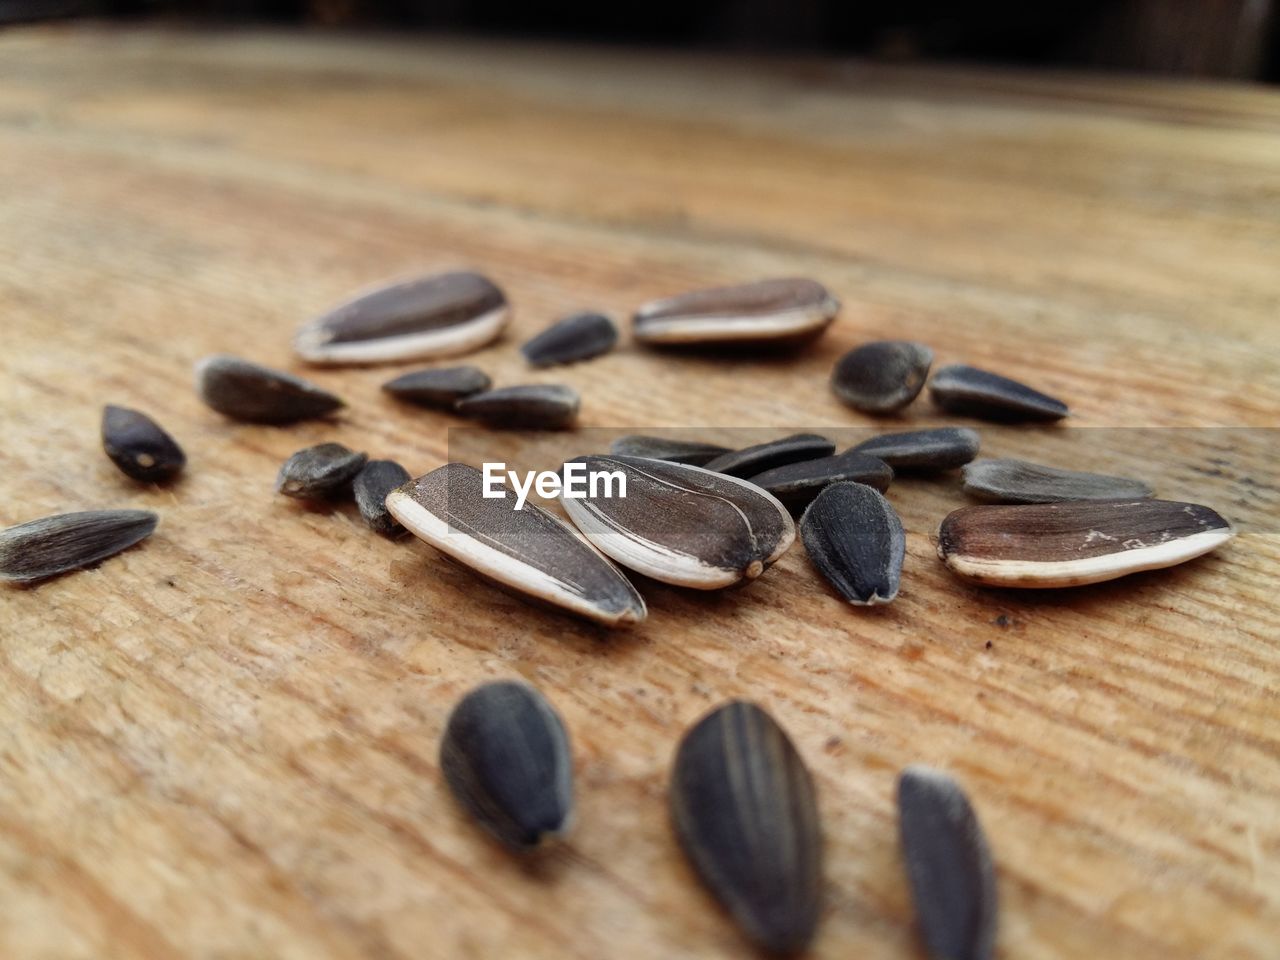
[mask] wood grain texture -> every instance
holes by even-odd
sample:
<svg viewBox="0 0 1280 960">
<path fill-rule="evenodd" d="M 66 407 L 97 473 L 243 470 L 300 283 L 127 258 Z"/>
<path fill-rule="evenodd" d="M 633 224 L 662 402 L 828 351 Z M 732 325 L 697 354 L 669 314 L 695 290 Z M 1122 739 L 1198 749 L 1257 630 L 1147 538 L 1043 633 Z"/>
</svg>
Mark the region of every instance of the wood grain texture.
<svg viewBox="0 0 1280 960">
<path fill-rule="evenodd" d="M 893 824 L 893 777 L 912 761 L 949 769 L 964 785 L 989 832 L 1002 899 L 1001 958 L 1271 958 L 1280 932 L 1280 720 L 1275 477 L 1243 452 L 1275 458 L 1273 433 L 1191 433 L 1187 427 L 1275 427 L 1280 404 L 1280 95 L 1236 86 L 789 61 L 756 63 L 604 50 L 42 27 L 0 35 L 0 524 L 95 506 L 155 509 L 163 519 L 151 541 L 94 569 L 0 598 L 0 955 L 17 958 L 732 957 L 745 946 L 681 859 L 666 816 L 665 787 L 678 735 L 712 705 L 733 696 L 759 699 L 786 728 L 815 775 L 827 840 L 828 889 L 815 957 L 921 957 Z M 372 536 L 351 508 L 315 511 L 270 493 L 277 466 L 297 448 L 331 439 L 424 472 L 445 461 L 453 417 L 396 405 L 378 386 L 400 369 L 307 372 L 292 360 L 288 339 L 300 323 L 374 280 L 455 266 L 479 267 L 504 286 L 517 309 L 507 337 L 471 358 L 500 384 L 566 381 L 583 393 L 583 427 L 756 427 L 783 433 L 874 424 L 835 401 L 825 381 L 836 357 L 860 341 L 904 336 L 932 345 L 940 363 L 965 361 L 1019 378 L 1071 402 L 1074 427 L 1166 427 L 1112 447 L 1107 472 L 1138 474 L 1176 453 L 1193 465 L 1158 485 L 1162 497 L 1197 498 L 1256 519 L 1222 552 L 1181 568 L 1062 594 L 1014 594 L 959 585 L 938 564 L 930 535 L 962 499 L 958 484 L 905 479 L 888 493 L 909 531 L 902 594 L 889 608 L 852 611 L 822 584 L 798 546 L 749 588 L 707 596 L 645 583 L 651 616 L 641 628 L 613 636 L 502 594 L 416 544 Z M 476 682 L 515 676 L 537 683 L 566 719 L 577 758 L 579 824 L 564 849 L 525 868 L 468 823 L 440 784 L 436 746 L 450 707 Z M 846 304 L 824 339 L 784 363 L 661 355 L 631 347 L 566 370 L 528 371 L 515 346 L 560 314 L 589 307 L 624 316 L 639 303 L 691 287 L 787 275 L 816 276 Z M 338 419 L 285 429 L 231 424 L 200 405 L 192 388 L 192 362 L 224 350 L 307 375 L 350 402 Z M 169 489 L 138 488 L 120 475 L 98 448 L 97 419 L 108 401 L 154 414 L 189 453 L 186 477 Z M 456 448 L 517 463 L 545 453 L 519 434 L 454 433 Z M 983 454 L 1048 459 L 1068 431 L 1005 432 Z M 891 422 L 900 429 L 949 422 L 922 400 Z"/>
</svg>

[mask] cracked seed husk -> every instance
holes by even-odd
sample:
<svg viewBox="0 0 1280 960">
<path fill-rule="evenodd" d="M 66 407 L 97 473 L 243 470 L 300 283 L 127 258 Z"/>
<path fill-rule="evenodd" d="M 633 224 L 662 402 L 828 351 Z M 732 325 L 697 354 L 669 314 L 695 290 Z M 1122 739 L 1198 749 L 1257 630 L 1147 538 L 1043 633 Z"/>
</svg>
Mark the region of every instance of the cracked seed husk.
<svg viewBox="0 0 1280 960">
<path fill-rule="evenodd" d="M 929 382 L 930 394 L 936 404 L 949 412 L 1000 422 L 1037 421 L 1056 421 L 1069 415 L 1069 409 L 1065 403 L 1019 382 L 991 372 L 960 364 L 954 364 L 940 368 Z"/>
<path fill-rule="evenodd" d="M 849 602 L 856 605 L 889 604 L 898 594 L 905 551 L 905 534 L 901 520 L 889 502 L 876 490 L 863 484 L 842 482 L 830 485 L 814 499 L 800 520 L 800 535 L 810 559 L 827 581 Z"/>
<path fill-rule="evenodd" d="M 603 483 L 594 495 L 560 498 L 566 513 L 590 542 L 622 566 L 663 582 L 698 589 L 717 589 L 757 577 L 792 544 L 796 527 L 784 506 L 777 499 L 749 482 L 691 465 L 641 458 L 592 455 L 574 459 L 585 466 L 586 475 L 619 472 L 626 480 L 626 497 L 604 495 Z"/>
<path fill-rule="evenodd" d="M 142 482 L 159 483 L 171 479 L 181 471 L 186 462 L 185 454 L 175 440 L 152 419 L 139 411 L 107 404 L 104 408 L 101 424 L 101 436 L 105 452 L 119 470 L 131 478 Z"/>
<path fill-rule="evenodd" d="M 611 444 L 610 453 L 614 455 L 656 459 L 701 466 L 721 455 L 732 452 L 729 448 L 713 444 L 639 435 L 630 435 L 618 438 Z"/>
<path fill-rule="evenodd" d="M 545 838 L 563 836 L 570 824 L 573 808 L 572 757 L 567 733 L 559 715 L 539 692 L 525 683 L 502 681 L 484 684 L 468 693 L 451 712 L 441 743 L 440 762 L 443 775 L 456 800 L 490 833 L 513 850 L 528 850 L 538 846 Z"/>
<path fill-rule="evenodd" d="M 431 409 L 453 410 L 458 401 L 468 396 L 488 390 L 492 385 L 488 375 L 475 366 L 455 366 L 457 367 L 420 370 L 407 373 L 383 384 L 382 389 L 400 400 Z"/>
<path fill-rule="evenodd" d="M 859 411 L 878 414 L 895 412 L 910 404 L 919 394 L 925 383 L 933 358 L 933 350 L 917 342 L 891 340 L 866 343 L 849 351 L 836 364 L 831 377 L 832 388 L 841 401 Z"/>
<path fill-rule="evenodd" d="M 459 401 L 454 408 L 459 415 L 479 420 L 493 427 L 556 430 L 570 428 L 576 419 L 580 406 L 579 394 L 570 387 L 558 384 L 536 385 L 531 384 L 499 388 L 471 395 Z"/>
<path fill-rule="evenodd" d="M 638 342 L 657 345 L 758 343 L 809 339 L 822 333 L 838 313 L 840 303 L 820 283 L 805 278 L 783 278 L 733 286 L 699 290 L 644 304 L 633 317 L 633 335 Z"/>
<path fill-rule="evenodd" d="M 895 473 L 880 459 L 852 451 L 847 451 L 842 454 L 794 463 L 772 469 L 750 477 L 750 482 L 769 492 L 794 513 L 801 511 L 826 487 L 836 482 L 849 481 L 864 484 L 882 492 L 888 489 Z"/>
<path fill-rule="evenodd" d="M 964 467 L 963 486 L 966 493 L 989 502 L 1015 504 L 1046 503 L 1075 500 L 1139 499 L 1153 496 L 1154 490 L 1142 481 L 1123 477 L 1069 470 L 1011 458 L 979 459 Z"/>
<path fill-rule="evenodd" d="M 899 472 L 927 473 L 953 469 L 973 460 L 979 450 L 980 438 L 977 432 L 969 428 L 947 427 L 888 434 L 873 437 L 854 446 L 851 450 L 877 457 Z"/>
<path fill-rule="evenodd" d="M 509 306 L 504 292 L 485 276 L 469 271 L 455 271 L 388 284 L 356 296 L 303 327 L 293 339 L 297 354 L 314 364 L 376 364 L 463 354 L 480 348 L 495 339 L 509 320 Z"/>
<path fill-rule="evenodd" d="M 687 732 L 677 749 L 669 792 L 672 821 L 680 844 L 702 880 L 742 930 L 757 946 L 774 955 L 788 955 L 803 950 L 813 938 L 822 905 L 822 839 L 813 780 L 788 736 L 768 713 L 753 703 L 734 700 L 712 711 Z"/>
<path fill-rule="evenodd" d="M 564 318 L 524 343 L 520 349 L 527 362 L 534 367 L 545 367 L 573 363 L 597 357 L 611 351 L 619 340 L 618 328 L 608 316 L 595 312 L 581 312 Z"/>
<path fill-rule="evenodd" d="M 1129 500 L 1069 501 L 1048 504 L 971 506 L 954 511 L 943 521 L 938 534 L 938 554 L 948 568 L 960 577 L 983 585 L 1034 588 L 1068 587 L 1105 581 L 1136 572 L 1173 566 L 1212 551 L 1235 536 L 1229 522 L 1206 505 L 1148 499 Z"/>
<path fill-rule="evenodd" d="M 72 512 L 29 521 L 0 531 L 0 580 L 19 582 L 36 582 L 88 566 L 121 552 L 149 536 L 157 526 L 159 516 L 149 511 L 125 509 Z"/>
<path fill-rule="evenodd" d="M 901 771 L 897 786 L 900 840 L 916 911 L 917 924 L 932 960 L 991 960 L 997 927 L 997 894 L 994 868 L 984 833 L 964 790 L 947 773 L 914 764 Z"/>
<path fill-rule="evenodd" d="M 329 442 L 316 445 L 296 452 L 283 464 L 278 474 L 275 488 L 277 492 L 296 499 L 311 500 L 333 499 L 348 494 L 352 483 L 367 461 L 366 453 L 353 451 L 341 444 Z"/>
<path fill-rule="evenodd" d="M 745 478 L 788 464 L 831 456 L 835 450 L 835 445 L 828 439 L 819 435 L 802 433 L 732 451 L 715 458 L 704 465 L 706 469 L 734 476 Z"/>
<path fill-rule="evenodd" d="M 217 355 L 202 360 L 196 367 L 197 390 L 201 398 L 209 407 L 230 418 L 242 421 L 267 424 L 283 424 L 324 416 L 342 407 L 343 401 L 331 393 L 300 378 L 228 355 Z"/>
<path fill-rule="evenodd" d="M 352 483 L 353 495 L 360 513 L 368 526 L 376 532 L 385 536 L 398 536 L 406 532 L 388 510 L 385 502 L 387 495 L 412 479 L 407 470 L 398 463 L 388 460 L 370 460 L 361 469 Z"/>
<path fill-rule="evenodd" d="M 645 620 L 645 602 L 621 571 L 559 518 L 529 502 L 520 511 L 514 510 L 515 496 L 503 487 L 503 498 L 485 498 L 482 472 L 462 463 L 451 463 L 409 482 L 386 497 L 387 508 L 410 532 L 447 555 L 511 589 L 611 627 Z"/>
</svg>

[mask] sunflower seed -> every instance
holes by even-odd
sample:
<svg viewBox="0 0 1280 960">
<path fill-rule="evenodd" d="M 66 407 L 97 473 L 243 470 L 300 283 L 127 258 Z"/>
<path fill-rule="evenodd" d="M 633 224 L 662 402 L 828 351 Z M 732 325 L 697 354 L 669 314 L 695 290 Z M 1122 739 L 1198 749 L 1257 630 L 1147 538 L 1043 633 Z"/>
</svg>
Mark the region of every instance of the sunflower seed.
<svg viewBox="0 0 1280 960">
<path fill-rule="evenodd" d="M 572 758 L 567 734 L 561 717 L 538 691 L 522 682 L 489 682 L 468 693 L 451 712 L 442 740 L 440 755 L 441 772 L 456 799 L 488 832 L 513 849 L 524 850 L 538 846 L 545 837 L 563 836 L 569 826 L 573 808 Z"/>
<path fill-rule="evenodd" d="M 463 354 L 479 348 L 496 338 L 509 319 L 506 295 L 489 279 L 475 272 L 445 273 L 389 284 L 362 294 L 324 314 L 301 329 L 293 340 L 296 352 L 309 362 L 323 364 L 371 364 Z"/>
<path fill-rule="evenodd" d="M 138 411 L 108 404 L 104 407 L 101 425 L 101 435 L 105 452 L 119 470 L 134 480 L 158 483 L 170 479 L 181 471 L 186 461 L 185 455 L 175 440 L 152 419 Z"/>
<path fill-rule="evenodd" d="M 971 461 L 978 452 L 980 441 L 978 433 L 970 428 L 947 427 L 924 430 L 889 434 L 873 437 L 854 446 L 851 450 L 876 457 L 884 461 L 896 471 L 929 472 L 952 469 Z"/>
<path fill-rule="evenodd" d="M 893 478 L 893 470 L 880 459 L 855 452 L 848 451 L 838 455 L 799 462 L 772 469 L 751 477 L 750 482 L 769 492 L 793 512 L 803 509 L 828 485 L 841 481 L 850 481 L 867 485 L 879 491 L 886 491 Z"/>
<path fill-rule="evenodd" d="M 644 304 L 633 317 L 633 331 L 636 341 L 653 344 L 729 343 L 804 339 L 820 334 L 835 317 L 841 304 L 821 284 L 809 279 L 788 278 L 761 281 L 742 285 L 699 290 Z"/>
<path fill-rule="evenodd" d="M 771 469 L 793 463 L 830 456 L 834 453 L 835 445 L 825 438 L 814 434 L 796 434 L 778 440 L 752 446 L 724 454 L 706 463 L 706 469 L 738 477 L 750 477 Z"/>
<path fill-rule="evenodd" d="M 214 410 L 233 419 L 257 423 L 280 424 L 324 416 L 345 405 L 340 398 L 300 378 L 230 356 L 219 355 L 204 359 L 196 367 L 197 389 L 203 401 Z"/>
<path fill-rule="evenodd" d="M 398 399 L 424 407 L 449 410 L 453 410 L 458 400 L 489 389 L 492 381 L 483 371 L 473 366 L 459 366 L 448 368 L 420 370 L 407 373 L 384 384 L 382 389 Z"/>
<path fill-rule="evenodd" d="M 822 838 L 812 778 L 788 736 L 768 713 L 753 703 L 734 700 L 712 711 L 687 732 L 677 749 L 670 788 L 671 815 L 678 840 L 705 885 L 752 941 L 771 954 L 786 955 L 805 949 L 813 937 L 819 916 L 822 896 Z"/>
<path fill-rule="evenodd" d="M 339 443 L 322 443 L 296 452 L 281 466 L 275 486 L 276 492 L 296 499 L 319 500 L 337 497 L 347 493 L 354 479 L 368 461 L 365 453 L 353 451 Z"/>
<path fill-rule="evenodd" d="M 403 528 L 388 511 L 385 501 L 388 494 L 409 481 L 411 477 L 407 470 L 398 463 L 387 460 L 369 460 L 352 481 L 354 498 L 361 515 L 370 528 L 376 532 L 388 536 L 398 536 L 405 532 Z"/>
<path fill-rule="evenodd" d="M 1028 421 L 1054 421 L 1068 416 L 1069 410 L 1065 403 L 1011 379 L 966 365 L 954 364 L 942 368 L 935 373 L 929 384 L 930 393 L 935 403 L 949 412 L 1001 422 Z"/>
<path fill-rule="evenodd" d="M 0 580 L 31 582 L 45 579 L 87 566 L 121 552 L 149 536 L 157 526 L 158 516 L 152 512 L 140 510 L 96 510 L 57 515 L 30 521 L 0 531 Z"/>
<path fill-rule="evenodd" d="M 837 363 L 832 373 L 831 384 L 835 393 L 843 402 L 857 410 L 870 413 L 890 413 L 901 409 L 913 401 L 924 386 L 933 358 L 933 351 L 923 344 L 907 341 L 878 341 L 861 345 L 846 353 Z"/>
<path fill-rule="evenodd" d="M 557 517 L 529 502 L 520 511 L 513 510 L 514 496 L 504 488 L 502 498 L 485 497 L 483 473 L 462 463 L 450 463 L 391 492 L 386 499 L 387 508 L 409 531 L 446 554 L 510 588 L 609 626 L 641 621 L 647 616 L 644 601 L 622 572 Z"/>
<path fill-rule="evenodd" d="M 953 573 L 980 584 L 1014 587 L 1066 587 L 1109 580 L 1135 572 L 1172 566 L 1205 554 L 1231 539 L 1235 533 L 1229 522 L 1207 506 L 1171 501 L 1141 499 L 1122 501 L 1081 501 L 1009 506 L 974 506 L 956 510 L 944 520 L 938 533 L 940 557 Z"/>
<path fill-rule="evenodd" d="M 840 482 L 827 487 L 814 499 L 800 520 L 800 535 L 811 560 L 826 580 L 849 602 L 856 605 L 889 604 L 898 594 L 905 551 L 905 534 L 900 518 L 886 499 L 877 491 L 863 484 Z"/>
<path fill-rule="evenodd" d="M 964 466 L 963 485 L 967 493 L 991 502 L 1006 503 L 1043 503 L 1077 500 L 1139 499 L 1153 496 L 1154 490 L 1142 481 L 1116 476 L 1068 470 L 1015 459 L 981 459 Z"/>
<path fill-rule="evenodd" d="M 579 395 L 570 387 L 558 384 L 538 385 L 531 384 L 494 389 L 472 395 L 461 400 L 455 406 L 456 412 L 461 415 L 477 419 L 496 427 L 540 429 L 562 429 L 570 427 L 576 419 L 580 405 Z"/>
<path fill-rule="evenodd" d="M 535 367 L 545 367 L 587 360 L 609 352 L 616 346 L 619 336 L 618 329 L 610 318 L 600 313 L 584 312 L 568 316 L 543 331 L 525 343 L 520 349 L 529 364 Z"/>
<path fill-rule="evenodd" d="M 936 960 L 989 960 L 993 954 L 997 923 L 997 895 L 994 870 L 985 836 L 970 803 L 960 786 L 948 774 L 923 766 L 909 766 L 900 773 L 897 786 L 900 838 L 917 914 L 918 925 L 930 956 Z"/>
<path fill-rule="evenodd" d="M 660 581 L 698 589 L 716 589 L 756 577 L 791 545 L 795 535 L 794 524 L 784 507 L 773 496 L 745 481 L 691 465 L 630 457 L 596 456 L 577 457 L 587 474 L 619 472 L 626 480 L 626 497 L 560 495 L 566 513 L 591 543 L 623 566 Z"/>
<path fill-rule="evenodd" d="M 729 448 L 711 444 L 637 435 L 619 437 L 610 447 L 610 453 L 616 455 L 665 460 L 673 462 L 697 465 L 703 465 L 718 456 L 731 452 Z"/>
</svg>

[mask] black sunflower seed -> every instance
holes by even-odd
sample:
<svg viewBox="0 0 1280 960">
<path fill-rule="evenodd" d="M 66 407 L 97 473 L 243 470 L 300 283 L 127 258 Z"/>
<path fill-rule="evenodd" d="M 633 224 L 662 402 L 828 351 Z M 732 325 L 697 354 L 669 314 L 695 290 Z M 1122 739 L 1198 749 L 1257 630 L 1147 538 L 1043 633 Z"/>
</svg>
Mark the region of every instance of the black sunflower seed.
<svg viewBox="0 0 1280 960">
<path fill-rule="evenodd" d="M 944 367 L 937 371 L 929 383 L 930 395 L 939 406 L 950 412 L 1001 422 L 1032 421 L 1052 421 L 1066 417 L 1070 411 L 1065 403 L 1006 377 L 965 365 L 956 364 Z"/>
<path fill-rule="evenodd" d="M 480 420 L 490 425 L 503 428 L 562 429 L 570 427 L 576 419 L 580 405 L 579 395 L 571 387 L 555 384 L 545 385 L 520 385 L 490 390 L 465 397 L 456 404 L 455 411 L 461 415 Z"/>
<path fill-rule="evenodd" d="M 650 344 L 725 344 L 797 340 L 818 336 L 837 315 L 840 304 L 820 283 L 803 277 L 762 281 L 736 286 L 700 290 L 644 304 L 633 317 L 633 335 L 638 342 Z"/>
<path fill-rule="evenodd" d="M 617 327 L 609 317 L 596 312 L 581 312 L 564 318 L 526 342 L 520 349 L 528 363 L 535 367 L 545 367 L 587 360 L 609 352 L 616 346 L 619 336 Z"/>
<path fill-rule="evenodd" d="M 976 460 L 963 468 L 963 485 L 966 492 L 983 500 L 1000 503 L 1044 503 L 1073 500 L 1137 499 L 1153 496 L 1154 490 L 1144 482 L 1123 477 L 1062 469 L 1021 460 L 1000 458 Z"/>
<path fill-rule="evenodd" d="M 0 579 L 19 582 L 34 582 L 84 567 L 117 554 L 149 536 L 157 526 L 158 516 L 152 512 L 140 510 L 97 510 L 62 514 L 30 521 L 0 531 Z"/>
<path fill-rule="evenodd" d="M 175 440 L 152 419 L 138 411 L 108 404 L 104 407 L 101 425 L 101 435 L 105 452 L 120 471 L 135 480 L 157 483 L 169 480 L 181 471 L 186 462 L 185 454 Z"/>
<path fill-rule="evenodd" d="M 834 453 L 835 445 L 825 438 L 814 434 L 796 434 L 778 440 L 752 446 L 724 454 L 704 464 L 706 469 L 739 477 L 750 477 L 771 469 L 792 463 L 829 456 Z"/>
<path fill-rule="evenodd" d="M 800 535 L 810 558 L 819 571 L 848 602 L 860 605 L 884 604 L 892 601 L 898 593 L 905 550 L 905 535 L 900 518 L 886 499 L 871 487 L 856 483 L 842 482 L 830 485 L 816 497 L 800 519 Z"/>
<path fill-rule="evenodd" d="M 281 466 L 276 483 L 276 492 L 298 499 L 317 500 L 329 499 L 345 495 L 350 489 L 352 481 L 365 465 L 367 458 L 366 454 L 353 451 L 339 443 L 323 443 L 296 452 Z"/>
<path fill-rule="evenodd" d="M 407 373 L 383 384 L 382 389 L 398 399 L 428 408 L 453 410 L 458 400 L 489 389 L 491 385 L 490 377 L 475 366 L 458 366 L 449 368 L 419 370 Z"/>
<path fill-rule="evenodd" d="M 345 405 L 340 398 L 300 378 L 234 357 L 221 355 L 205 358 L 196 367 L 197 389 L 203 401 L 214 410 L 233 419 L 257 423 L 280 424 L 324 416 Z"/>
<path fill-rule="evenodd" d="M 894 475 L 890 467 L 878 458 L 851 451 L 838 455 L 803 461 L 775 468 L 751 477 L 750 482 L 768 491 L 793 512 L 801 510 L 813 500 L 821 490 L 835 482 L 850 481 L 867 485 L 882 492 L 888 488 Z"/>
<path fill-rule="evenodd" d="M 673 462 L 697 465 L 703 465 L 718 456 L 731 452 L 729 448 L 713 444 L 675 440 L 664 438 L 635 435 L 621 437 L 614 441 L 610 448 L 610 452 L 615 455 L 665 460 Z"/>
<path fill-rule="evenodd" d="M 889 434 L 873 437 L 856 445 L 852 450 L 877 457 L 899 472 L 929 472 L 953 469 L 971 461 L 977 454 L 980 443 L 978 432 L 968 428 L 948 427 Z"/>
<path fill-rule="evenodd" d="M 847 353 L 836 363 L 831 380 L 832 389 L 844 403 L 860 411 L 881 414 L 900 410 L 914 400 L 924 386 L 933 358 L 933 351 L 923 344 L 907 341 L 878 341 L 860 345 Z"/>
<path fill-rule="evenodd" d="M 353 485 L 354 498 L 362 517 L 371 529 L 386 536 L 397 536 L 405 532 L 403 527 L 396 521 L 387 508 L 385 502 L 387 495 L 410 480 L 411 476 L 405 468 L 396 462 L 387 460 L 369 460 L 354 478 Z"/>
</svg>

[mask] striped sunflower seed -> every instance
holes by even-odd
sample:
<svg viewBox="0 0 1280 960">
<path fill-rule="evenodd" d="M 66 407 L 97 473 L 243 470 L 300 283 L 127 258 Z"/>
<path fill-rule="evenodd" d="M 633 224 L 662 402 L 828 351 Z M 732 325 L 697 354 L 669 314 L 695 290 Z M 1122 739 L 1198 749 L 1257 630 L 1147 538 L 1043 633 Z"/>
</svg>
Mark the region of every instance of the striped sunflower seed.
<svg viewBox="0 0 1280 960">
<path fill-rule="evenodd" d="M 583 312 L 568 316 L 543 331 L 522 345 L 521 350 L 527 362 L 534 367 L 544 367 L 572 363 L 589 359 L 608 353 L 616 346 L 619 336 L 618 328 L 609 317 L 595 312 Z"/>
<path fill-rule="evenodd" d="M 350 489 L 353 480 L 365 465 L 368 457 L 362 452 L 355 452 L 340 443 L 322 443 L 296 452 L 283 464 L 278 474 L 275 488 L 276 492 L 296 499 L 311 500 L 329 499 L 345 495 Z"/>
<path fill-rule="evenodd" d="M 299 331 L 294 340 L 295 351 L 307 361 L 319 364 L 373 364 L 456 355 L 476 350 L 495 339 L 508 321 L 509 309 L 505 293 L 489 279 L 475 272 L 457 271 L 389 284 L 359 295 L 309 323 Z"/>
<path fill-rule="evenodd" d="M 1065 403 L 1006 377 L 966 365 L 955 364 L 940 368 L 929 383 L 929 389 L 934 402 L 949 412 L 1000 422 L 1033 421 L 1054 421 L 1068 416 L 1069 410 Z"/>
<path fill-rule="evenodd" d="M 171 479 L 181 471 L 186 462 L 185 454 L 175 440 L 153 420 L 141 412 L 108 404 L 104 407 L 101 425 L 102 444 L 107 455 L 119 470 L 131 478 L 142 482 L 157 483 Z"/>
<path fill-rule="evenodd" d="M 514 590 L 612 627 L 645 620 L 645 602 L 621 571 L 557 517 L 529 502 L 519 511 L 514 510 L 515 495 L 506 490 L 502 498 L 485 498 L 483 473 L 471 466 L 452 462 L 402 486 L 388 495 L 385 504 L 393 516 L 416 536 L 474 570 Z"/>
<path fill-rule="evenodd" d="M 718 456 L 731 452 L 729 448 L 713 444 L 675 440 L 664 438 L 635 435 L 621 437 L 614 441 L 610 448 L 610 453 L 614 455 L 656 459 L 695 465 L 703 465 Z"/>
<path fill-rule="evenodd" d="M 344 405 L 340 398 L 300 378 L 234 357 L 219 354 L 202 360 L 196 367 L 197 390 L 202 400 L 214 410 L 232 419 L 256 423 L 281 424 L 320 417 L 333 412 Z"/>
<path fill-rule="evenodd" d="M 800 522 L 800 535 L 810 558 L 824 578 L 849 602 L 856 605 L 877 605 L 891 602 L 898 594 L 905 551 L 905 535 L 902 523 L 895 510 L 877 490 L 859 483 L 841 482 L 829 486 L 819 494 L 805 511 Z"/>
<path fill-rule="evenodd" d="M 578 457 L 588 476 L 597 472 L 622 474 L 626 483 L 626 497 L 602 496 L 560 497 L 565 511 L 590 542 L 623 566 L 663 582 L 698 589 L 717 589 L 757 577 L 791 545 L 795 536 L 794 524 L 785 508 L 772 496 L 748 482 L 691 465 L 630 457 L 595 456 Z"/>
<path fill-rule="evenodd" d="M 729 452 L 709 461 L 704 466 L 709 470 L 743 478 L 750 477 L 778 467 L 797 462 L 831 456 L 835 450 L 835 445 L 827 439 L 818 435 L 803 433 Z"/>
<path fill-rule="evenodd" d="M 947 567 L 962 578 L 985 585 L 1030 588 L 1075 586 L 1105 581 L 1132 573 L 1176 565 L 1214 550 L 1235 536 L 1230 523 L 1210 508 L 1196 504 L 1148 499 L 1117 501 L 1075 501 L 1046 504 L 973 506 L 956 510 L 943 521 L 938 536 L 938 553 Z"/>
<path fill-rule="evenodd" d="M 873 437 L 856 445 L 852 450 L 877 457 L 899 472 L 929 472 L 949 470 L 969 462 L 976 456 L 980 445 L 978 432 L 968 428 L 947 427 L 890 434 Z"/>
<path fill-rule="evenodd" d="M 390 513 L 385 504 L 387 495 L 412 479 L 407 470 L 398 463 L 388 460 L 369 460 L 352 481 L 354 498 L 362 517 L 371 529 L 386 536 L 398 536 L 404 533 L 404 529 Z"/>
<path fill-rule="evenodd" d="M 929 954 L 935 960 L 990 960 L 993 954 L 997 925 L 997 896 L 994 868 L 983 830 L 964 791 L 948 774 L 917 764 L 902 771 L 897 786 L 900 839 L 916 910 L 917 922 Z"/>
<path fill-rule="evenodd" d="M 879 341 L 860 345 L 847 353 L 836 363 L 831 380 L 832 388 L 841 401 L 859 411 L 878 414 L 895 412 L 910 404 L 919 394 L 925 383 L 933 358 L 933 351 L 925 345 L 908 341 Z"/>
<path fill-rule="evenodd" d="M 769 492 L 793 512 L 802 510 L 826 487 L 839 481 L 850 481 L 866 485 L 882 492 L 888 488 L 894 476 L 892 469 L 880 459 L 852 451 L 847 451 L 842 454 L 794 463 L 772 469 L 751 477 L 750 482 Z"/>
<path fill-rule="evenodd" d="M 841 304 L 822 285 L 810 279 L 788 278 L 761 281 L 742 285 L 699 290 L 645 304 L 633 316 L 633 333 L 637 341 L 649 344 L 695 344 L 761 342 L 805 339 L 819 335 L 836 316 Z"/>
<path fill-rule="evenodd" d="M 25 522 L 0 531 L 0 579 L 18 582 L 35 582 L 88 566 L 123 551 L 149 536 L 156 527 L 159 518 L 155 513 L 141 510 L 96 510 L 63 514 Z"/>
<path fill-rule="evenodd" d="M 545 838 L 562 836 L 568 830 L 573 810 L 572 757 L 567 733 L 561 717 L 538 691 L 524 683 L 506 681 L 486 683 L 467 694 L 451 712 L 441 743 L 440 762 L 443 777 L 460 805 L 501 842 L 515 850 L 536 848 Z"/>
<path fill-rule="evenodd" d="M 1142 481 L 1117 476 L 1075 471 L 1014 459 L 979 459 L 963 467 L 963 489 L 971 495 L 990 502 L 1003 503 L 1045 503 L 1076 500 L 1139 499 L 1153 496 L 1154 490 Z"/>
<path fill-rule="evenodd" d="M 670 806 L 674 828 L 682 848 L 707 888 L 723 905 L 742 931 L 758 946 L 771 954 L 787 955 L 803 950 L 812 940 L 820 914 L 822 895 L 822 836 L 812 778 L 790 739 L 769 714 L 753 703 L 734 700 L 712 711 L 685 734 L 676 753 L 670 788 Z"/>
<path fill-rule="evenodd" d="M 396 398 L 419 406 L 436 409 L 453 410 L 457 402 L 466 397 L 489 389 L 491 385 L 490 377 L 475 366 L 458 366 L 449 368 L 419 370 L 404 374 L 382 385 L 382 389 Z"/>
<path fill-rule="evenodd" d="M 457 414 L 479 420 L 496 427 L 556 430 L 570 428 L 576 419 L 580 408 L 580 398 L 576 391 L 566 385 L 552 384 L 529 384 L 493 389 L 465 397 L 454 406 Z"/>
</svg>

